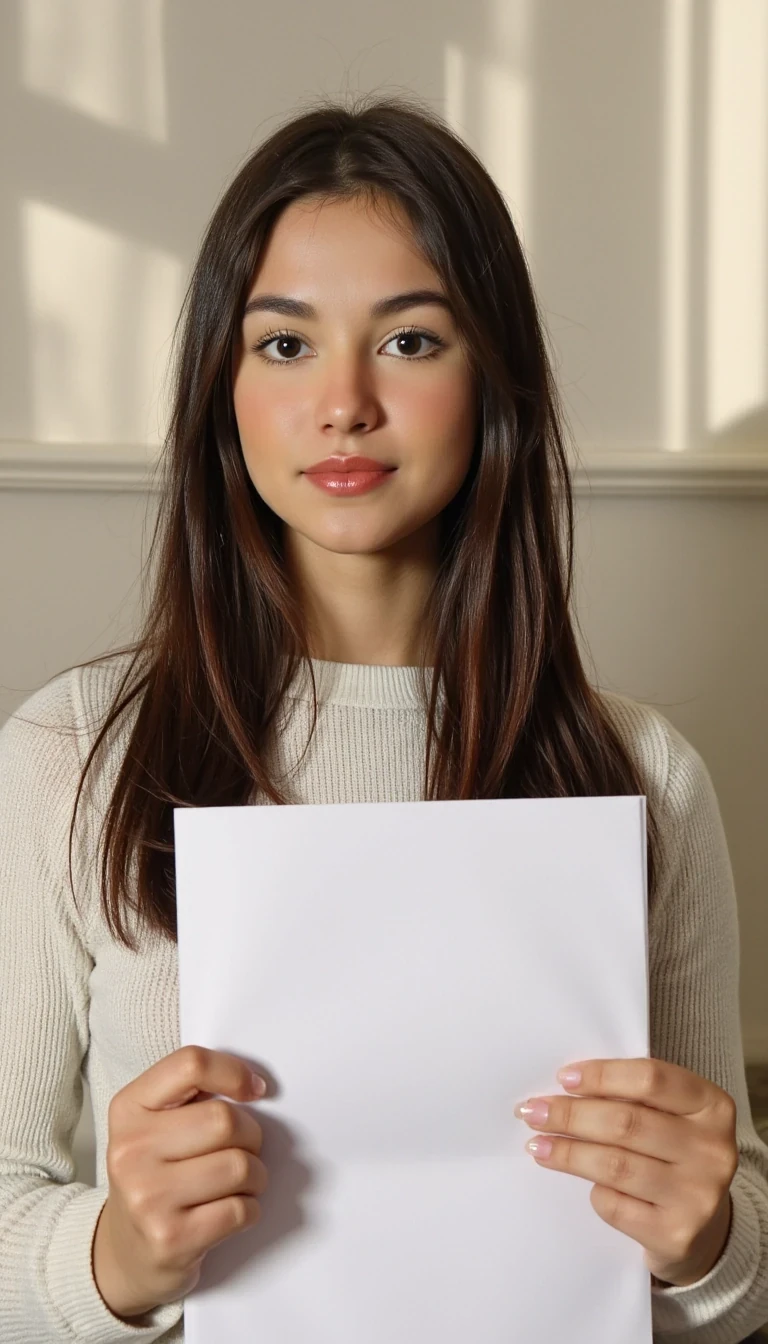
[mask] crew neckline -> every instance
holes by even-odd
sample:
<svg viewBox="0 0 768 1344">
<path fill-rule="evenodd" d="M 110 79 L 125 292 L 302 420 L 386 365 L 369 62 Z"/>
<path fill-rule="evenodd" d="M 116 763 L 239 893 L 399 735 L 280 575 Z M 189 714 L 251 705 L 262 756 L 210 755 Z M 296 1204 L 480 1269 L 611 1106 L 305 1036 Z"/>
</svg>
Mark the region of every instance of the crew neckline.
<svg viewBox="0 0 768 1344">
<path fill-rule="evenodd" d="M 312 702 L 312 684 L 309 673 L 310 661 L 316 682 L 318 702 L 364 708 L 424 709 L 420 686 L 423 670 L 426 675 L 426 684 L 430 690 L 434 668 L 402 665 L 372 665 L 300 658 L 295 675 L 286 693 L 290 698 Z"/>
</svg>

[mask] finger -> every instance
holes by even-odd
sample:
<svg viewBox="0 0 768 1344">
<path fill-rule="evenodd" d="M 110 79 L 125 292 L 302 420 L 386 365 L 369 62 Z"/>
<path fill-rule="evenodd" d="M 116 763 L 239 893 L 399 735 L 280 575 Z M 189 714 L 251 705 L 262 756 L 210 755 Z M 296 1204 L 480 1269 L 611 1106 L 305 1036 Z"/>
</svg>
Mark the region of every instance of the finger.
<svg viewBox="0 0 768 1344">
<path fill-rule="evenodd" d="M 562 1137 L 536 1136 L 526 1145 L 541 1166 L 568 1173 L 659 1207 L 667 1207 L 680 1199 L 675 1165 L 624 1150 Z M 549 1156 L 543 1145 L 551 1145 Z M 537 1145 L 536 1153 L 530 1145 Z"/>
<path fill-rule="evenodd" d="M 124 1101 L 137 1102 L 143 1107 L 152 1110 L 161 1110 L 186 1103 L 199 1092 L 225 1096 L 242 1101 L 254 1100 L 253 1073 L 247 1062 L 232 1054 L 193 1044 L 182 1047 L 158 1061 L 121 1090 Z"/>
<path fill-rule="evenodd" d="M 152 1125 L 152 1156 L 160 1160 L 180 1160 L 228 1148 L 240 1148 L 256 1155 L 261 1151 L 263 1134 L 259 1122 L 249 1108 L 216 1097 L 157 1116 Z"/>
<path fill-rule="evenodd" d="M 672 1114 L 696 1117 L 709 1108 L 720 1091 L 715 1084 L 674 1063 L 648 1058 L 596 1059 L 570 1064 L 558 1073 L 558 1079 L 567 1090 L 582 1095 L 619 1098 L 638 1102 Z M 563 1074 L 574 1071 L 580 1075 L 579 1082 L 569 1083 Z"/>
<path fill-rule="evenodd" d="M 268 1186 L 268 1173 L 262 1161 L 252 1154 L 238 1149 L 229 1149 L 221 1152 L 213 1153 L 193 1158 L 181 1165 L 174 1174 L 173 1198 L 175 1207 L 189 1208 L 221 1199 L 233 1194 L 244 1194 L 259 1198 Z"/>
<path fill-rule="evenodd" d="M 552 1096 L 530 1098 L 515 1108 L 515 1114 L 532 1128 L 547 1134 L 556 1134 L 622 1148 L 669 1162 L 682 1162 L 688 1160 L 692 1145 L 697 1145 L 699 1136 L 694 1124 L 688 1118 L 671 1115 L 638 1103 L 609 1099 Z"/>
</svg>

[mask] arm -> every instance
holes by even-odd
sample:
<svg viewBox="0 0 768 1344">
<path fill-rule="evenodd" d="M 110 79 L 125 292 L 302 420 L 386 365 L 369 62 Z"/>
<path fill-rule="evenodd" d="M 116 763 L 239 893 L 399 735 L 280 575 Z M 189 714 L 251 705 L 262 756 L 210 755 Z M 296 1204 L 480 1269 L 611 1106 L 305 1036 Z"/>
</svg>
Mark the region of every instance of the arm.
<svg viewBox="0 0 768 1344">
<path fill-rule="evenodd" d="M 736 1101 L 739 1166 L 731 1187 L 732 1218 L 724 1251 L 709 1273 L 695 1284 L 677 1288 L 652 1287 L 654 1341 L 663 1344 L 734 1344 L 768 1321 L 768 1149 L 756 1133 L 750 1112 L 743 1059 L 739 1007 L 739 929 L 731 864 L 718 803 L 707 767 L 695 749 L 667 722 L 669 769 L 661 816 L 665 841 L 656 906 L 651 912 L 649 938 L 652 1057 L 673 1061 L 718 1084 Z"/>
<path fill-rule="evenodd" d="M 11 717 L 0 732 L 0 1339 L 19 1344 L 116 1344 L 130 1340 L 158 1340 L 182 1318 L 182 1302 L 166 1305 L 147 1316 L 144 1328 L 114 1316 L 102 1300 L 92 1274 L 91 1251 L 95 1228 L 108 1191 L 75 1181 L 71 1143 L 82 1105 L 81 1063 L 88 1046 L 88 979 L 93 964 L 69 884 L 68 857 L 69 828 L 81 764 L 76 736 L 72 673 L 54 680 L 27 700 L 17 713 L 43 727 Z M 81 804 L 73 846 L 73 878 L 80 905 L 89 854 L 79 845 L 83 829 Z"/>
</svg>

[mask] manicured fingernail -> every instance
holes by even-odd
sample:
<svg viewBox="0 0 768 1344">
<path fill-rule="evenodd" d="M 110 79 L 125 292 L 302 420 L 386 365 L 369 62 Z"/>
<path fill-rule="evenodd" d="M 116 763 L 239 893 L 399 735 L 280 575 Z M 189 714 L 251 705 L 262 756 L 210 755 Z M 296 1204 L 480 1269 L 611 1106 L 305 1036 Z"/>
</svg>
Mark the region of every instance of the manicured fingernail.
<svg viewBox="0 0 768 1344">
<path fill-rule="evenodd" d="M 260 1097 L 264 1095 L 267 1089 L 265 1080 L 255 1073 L 252 1073 L 252 1087 L 255 1096 Z"/>
<path fill-rule="evenodd" d="M 553 1146 L 552 1140 L 544 1137 L 538 1137 L 528 1141 L 526 1145 L 527 1150 L 540 1159 L 547 1159 L 551 1154 Z"/>
<path fill-rule="evenodd" d="M 520 1103 L 515 1107 L 515 1114 L 518 1118 L 522 1118 L 536 1128 L 546 1124 L 549 1114 L 549 1104 L 543 1100 L 536 1099 L 532 1102 Z"/>
<path fill-rule="evenodd" d="M 581 1081 L 582 1075 L 580 1070 L 572 1068 L 564 1068 L 559 1071 L 557 1075 L 559 1081 L 566 1087 L 575 1087 L 579 1085 Z"/>
</svg>

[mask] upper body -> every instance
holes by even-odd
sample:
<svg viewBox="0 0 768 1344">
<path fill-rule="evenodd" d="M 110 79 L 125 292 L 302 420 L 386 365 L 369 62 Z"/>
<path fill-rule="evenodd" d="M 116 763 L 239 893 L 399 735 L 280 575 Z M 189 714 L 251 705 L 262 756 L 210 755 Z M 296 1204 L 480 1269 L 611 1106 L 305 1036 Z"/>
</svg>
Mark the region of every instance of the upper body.
<svg viewBox="0 0 768 1344">
<path fill-rule="evenodd" d="M 183 1339 L 182 1301 L 158 1308 L 147 1327 L 120 1321 L 105 1307 L 91 1273 L 91 1242 L 106 1193 L 107 1108 L 115 1091 L 179 1046 L 177 946 L 166 940 L 146 938 L 135 955 L 111 938 L 100 911 L 95 855 L 96 835 L 125 740 L 122 734 L 102 759 L 72 855 L 77 910 L 68 883 L 67 842 L 79 769 L 120 674 L 120 659 L 56 677 L 26 701 L 0 732 L 0 1202 L 0 1335 L 16 1344 L 112 1344 L 131 1339 Z M 640 766 L 661 819 L 662 865 L 649 930 L 651 1053 L 717 1082 L 737 1100 L 740 1164 L 732 1186 L 733 1220 L 725 1251 L 714 1269 L 695 1286 L 653 1290 L 654 1339 L 689 1344 L 733 1344 L 768 1315 L 768 1154 L 751 1121 L 742 1059 L 738 998 L 738 923 L 729 855 L 711 779 L 702 758 L 658 710 L 613 693 L 602 692 L 623 739 Z M 287 773 L 295 802 L 311 803 L 418 800 L 425 730 L 412 668 L 314 661 L 321 712 L 311 749 L 297 768 L 312 712 L 307 685 L 297 678 L 281 735 L 276 770 Z M 96 1142 L 96 1188 L 76 1182 L 71 1143 L 82 1103 L 81 1070 L 90 1085 Z"/>
</svg>

